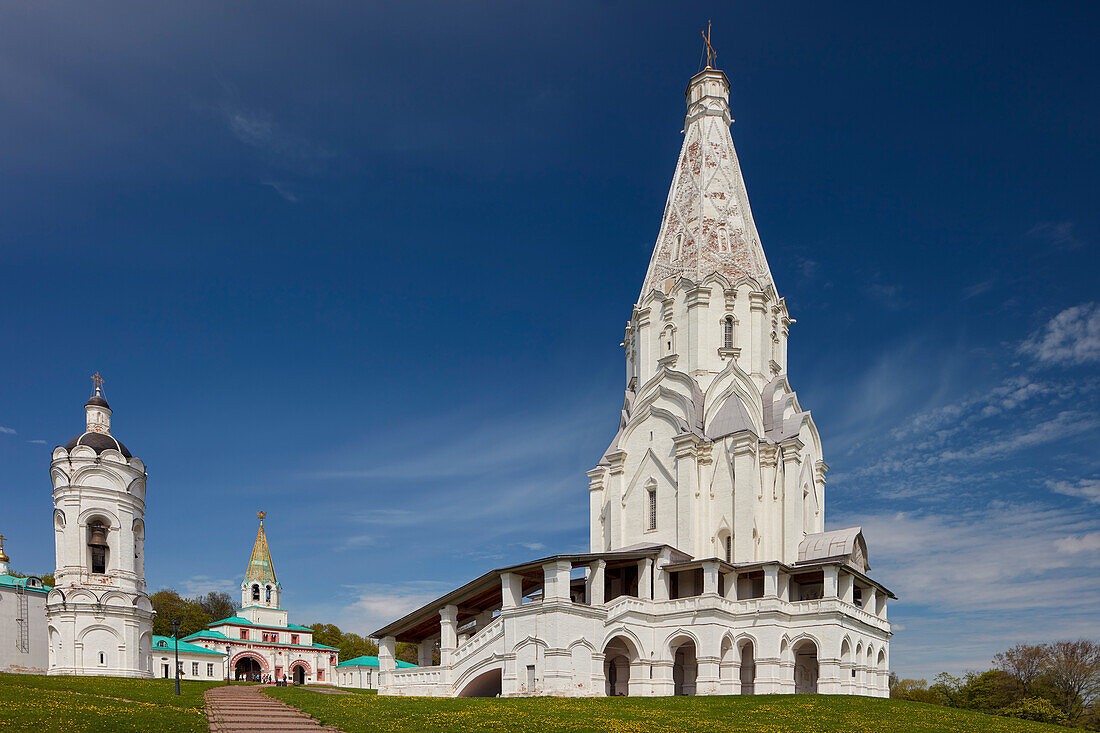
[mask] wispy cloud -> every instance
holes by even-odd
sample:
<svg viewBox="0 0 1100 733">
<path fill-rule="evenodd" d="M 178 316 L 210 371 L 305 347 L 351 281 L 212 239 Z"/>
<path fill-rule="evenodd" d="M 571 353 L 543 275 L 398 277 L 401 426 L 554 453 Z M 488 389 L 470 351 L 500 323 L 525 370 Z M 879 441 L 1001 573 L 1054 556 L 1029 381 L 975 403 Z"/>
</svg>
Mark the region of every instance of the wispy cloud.
<svg viewBox="0 0 1100 733">
<path fill-rule="evenodd" d="M 1019 351 L 1032 356 L 1041 362 L 1059 365 L 1077 365 L 1100 362 L 1100 304 L 1089 302 L 1063 310 L 1041 328 L 1030 335 L 1019 347 Z"/>
<path fill-rule="evenodd" d="M 222 578 L 216 578 L 204 575 L 194 575 L 180 582 L 177 590 L 186 596 L 204 595 L 209 592 L 224 592 L 231 593 L 240 589 L 241 585 L 240 579 Z"/>
<path fill-rule="evenodd" d="M 994 277 L 987 280 L 975 283 L 963 289 L 963 298 L 968 300 L 985 293 L 991 290 L 995 283 Z"/>
<path fill-rule="evenodd" d="M 276 181 L 262 181 L 263 185 L 270 187 L 285 200 L 292 203 L 298 203 L 300 200 L 299 196 L 293 191 L 289 183 Z"/>
<path fill-rule="evenodd" d="M 1028 236 L 1043 242 L 1055 248 L 1068 250 L 1080 248 L 1084 242 L 1075 234 L 1075 227 L 1073 221 L 1062 221 L 1058 222 L 1041 222 L 1028 231 Z"/>
<path fill-rule="evenodd" d="M 0 426 L 0 434 L 9 434 L 13 435 L 18 433 L 16 430 L 10 427 Z"/>
<path fill-rule="evenodd" d="M 303 612 L 306 623 L 322 622 L 334 623 L 343 629 L 366 635 L 424 605 L 453 589 L 450 583 L 418 580 L 394 583 L 371 583 L 347 585 L 338 591 L 340 598 L 330 602 L 306 605 Z"/>
<path fill-rule="evenodd" d="M 33 444 L 44 445 L 48 445 L 47 441 L 39 439 L 32 439 L 34 440 L 29 440 L 26 442 Z"/>
<path fill-rule="evenodd" d="M 1045 483 L 1050 490 L 1060 494 L 1081 498 L 1091 502 L 1100 504 L 1100 479 L 1079 479 L 1074 481 L 1060 480 L 1049 480 Z"/>
</svg>

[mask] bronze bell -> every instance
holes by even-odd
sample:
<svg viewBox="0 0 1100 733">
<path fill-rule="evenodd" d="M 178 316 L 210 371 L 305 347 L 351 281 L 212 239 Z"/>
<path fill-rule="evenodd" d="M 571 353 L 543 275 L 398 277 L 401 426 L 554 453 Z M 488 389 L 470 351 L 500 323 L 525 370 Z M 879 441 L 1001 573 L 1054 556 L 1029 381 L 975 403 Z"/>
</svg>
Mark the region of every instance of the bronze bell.
<svg viewBox="0 0 1100 733">
<path fill-rule="evenodd" d="M 107 529 L 102 523 L 96 523 L 89 526 L 90 536 L 88 544 L 91 546 L 107 547 L 108 546 L 106 533 Z"/>
</svg>

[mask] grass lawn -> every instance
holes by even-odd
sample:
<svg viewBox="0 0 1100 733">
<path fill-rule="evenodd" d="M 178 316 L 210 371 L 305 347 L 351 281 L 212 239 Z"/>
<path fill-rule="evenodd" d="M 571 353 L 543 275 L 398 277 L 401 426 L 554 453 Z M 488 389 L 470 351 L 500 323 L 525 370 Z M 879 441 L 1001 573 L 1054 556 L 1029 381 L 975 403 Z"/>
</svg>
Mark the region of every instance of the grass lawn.
<svg viewBox="0 0 1100 733">
<path fill-rule="evenodd" d="M 265 692 L 318 718 L 321 722 L 351 733 L 382 731 L 398 733 L 432 731 L 443 733 L 553 733 L 559 731 L 611 731 L 615 733 L 670 733 L 731 731 L 757 733 L 1052 733 L 1067 729 L 949 708 L 897 700 L 847 696 L 785 695 L 710 697 L 620 698 L 571 699 L 557 698 L 467 699 L 402 698 L 370 695 L 326 695 L 306 689 L 271 688 Z"/>
<path fill-rule="evenodd" d="M 219 684 L 215 682 L 181 681 L 181 696 L 174 696 L 174 680 L 156 679 L 145 680 L 98 677 L 72 677 L 14 674 L 0 674 L 0 729 L 51 731 L 131 731 L 200 732 L 208 730 L 203 712 L 203 691 Z"/>
</svg>

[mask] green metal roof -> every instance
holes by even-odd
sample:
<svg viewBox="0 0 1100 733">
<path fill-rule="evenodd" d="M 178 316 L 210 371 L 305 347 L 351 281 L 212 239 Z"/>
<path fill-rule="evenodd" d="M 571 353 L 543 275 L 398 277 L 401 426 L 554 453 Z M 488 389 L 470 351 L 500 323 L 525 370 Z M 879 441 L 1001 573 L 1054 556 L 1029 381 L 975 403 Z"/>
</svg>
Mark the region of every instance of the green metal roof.
<svg viewBox="0 0 1100 733">
<path fill-rule="evenodd" d="M 206 638 L 229 641 L 228 637 L 223 633 L 207 629 L 203 629 L 188 636 L 184 639 L 201 638 Z"/>
<path fill-rule="evenodd" d="M 338 650 L 338 648 L 317 643 L 312 644 L 312 648 L 317 648 L 329 650 Z"/>
<path fill-rule="evenodd" d="M 153 650 L 160 653 L 171 653 L 175 651 L 175 640 L 170 637 L 155 635 L 153 637 Z M 225 653 L 216 651 L 181 640 L 179 642 L 179 652 L 205 654 L 224 657 Z M 163 641 L 166 645 L 165 647 L 159 646 Z"/>
<path fill-rule="evenodd" d="M 40 587 L 27 586 L 27 582 L 28 578 L 24 578 L 16 577 L 8 574 L 0 575 L 0 586 L 16 588 L 23 587 L 27 591 L 44 594 L 47 594 L 53 588 L 44 584 Z"/>
<path fill-rule="evenodd" d="M 361 656 L 338 664 L 337 668 L 360 666 L 379 668 L 380 664 L 377 656 Z M 418 665 L 413 664 L 399 660 L 397 660 L 397 668 L 408 668 L 417 667 Z"/>
<path fill-rule="evenodd" d="M 285 628 L 281 627 L 261 624 L 256 624 L 238 616 L 233 616 L 212 622 L 209 626 L 216 626 L 224 624 L 230 624 L 262 628 L 277 629 Z M 291 624 L 287 624 L 286 629 L 304 631 L 313 633 L 313 630 L 307 627 Z"/>
</svg>

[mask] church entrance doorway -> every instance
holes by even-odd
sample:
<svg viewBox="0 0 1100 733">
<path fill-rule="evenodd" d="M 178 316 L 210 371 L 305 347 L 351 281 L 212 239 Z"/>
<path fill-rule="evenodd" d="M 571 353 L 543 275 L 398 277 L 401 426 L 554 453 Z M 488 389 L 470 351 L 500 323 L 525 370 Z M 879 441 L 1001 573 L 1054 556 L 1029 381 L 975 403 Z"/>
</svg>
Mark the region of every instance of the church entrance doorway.
<svg viewBox="0 0 1100 733">
<path fill-rule="evenodd" d="M 305 685 L 305 668 L 301 665 L 295 665 L 292 669 L 293 684 L 298 685 Z"/>
<path fill-rule="evenodd" d="M 740 692 L 744 695 L 754 695 L 755 671 L 754 647 L 752 642 L 745 640 L 740 647 L 740 666 L 739 670 L 740 684 Z"/>
<path fill-rule="evenodd" d="M 795 693 L 817 693 L 818 669 L 817 648 L 813 641 L 804 640 L 797 643 L 793 648 L 795 659 L 794 671 Z"/>
<path fill-rule="evenodd" d="M 609 641 L 604 650 L 604 663 L 605 695 L 610 696 L 628 696 L 631 676 L 631 665 L 639 660 L 639 655 L 635 649 L 633 643 L 624 637 L 618 636 Z"/>
<path fill-rule="evenodd" d="M 695 695 L 696 691 L 697 665 L 695 642 L 689 638 L 681 637 L 669 644 L 673 655 L 673 678 L 675 695 Z"/>
<path fill-rule="evenodd" d="M 246 656 L 238 660 L 234 669 L 235 679 L 238 681 L 249 681 L 259 676 L 262 670 L 260 663 L 254 657 Z"/>
</svg>

